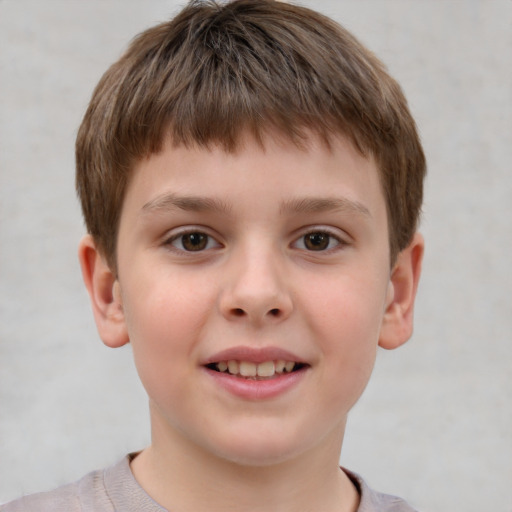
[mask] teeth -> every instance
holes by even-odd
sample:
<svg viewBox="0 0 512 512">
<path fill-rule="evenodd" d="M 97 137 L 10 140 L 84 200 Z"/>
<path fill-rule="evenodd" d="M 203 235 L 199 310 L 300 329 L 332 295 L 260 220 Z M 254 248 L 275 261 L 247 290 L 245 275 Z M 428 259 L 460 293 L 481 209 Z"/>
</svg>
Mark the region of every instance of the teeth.
<svg viewBox="0 0 512 512">
<path fill-rule="evenodd" d="M 257 365 L 254 363 L 243 361 L 239 363 L 239 373 L 244 377 L 255 377 L 257 374 Z"/>
<path fill-rule="evenodd" d="M 276 363 L 275 367 L 275 371 L 278 373 L 282 373 L 284 370 L 286 366 L 286 362 L 282 360 L 278 360 Z"/>
<path fill-rule="evenodd" d="M 231 360 L 227 362 L 228 368 L 228 370 L 230 374 L 237 375 L 239 372 L 239 365 L 237 361 Z"/>
<path fill-rule="evenodd" d="M 261 363 L 257 365 L 257 375 L 260 377 L 272 377 L 275 373 L 275 366 L 273 361 L 269 361 L 267 362 Z"/>
<path fill-rule="evenodd" d="M 270 378 L 277 374 L 289 373 L 294 370 L 296 363 L 292 361 L 276 360 L 278 361 L 266 361 L 259 364 L 247 361 L 242 361 L 231 360 L 227 361 L 221 361 L 216 364 L 216 368 L 219 372 L 226 373 L 233 375 L 239 375 L 243 377 L 252 378 L 258 377 L 265 378 Z"/>
<path fill-rule="evenodd" d="M 295 363 L 293 362 L 287 362 L 285 365 L 285 370 L 286 372 L 290 372 L 294 369 Z"/>
</svg>

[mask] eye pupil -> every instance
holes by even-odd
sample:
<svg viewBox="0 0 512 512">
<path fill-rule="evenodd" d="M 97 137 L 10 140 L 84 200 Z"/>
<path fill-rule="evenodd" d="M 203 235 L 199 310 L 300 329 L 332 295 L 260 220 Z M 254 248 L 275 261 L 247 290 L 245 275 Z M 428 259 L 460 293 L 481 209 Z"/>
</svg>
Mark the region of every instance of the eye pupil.
<svg viewBox="0 0 512 512">
<path fill-rule="evenodd" d="M 326 249 L 329 245 L 330 235 L 323 233 L 310 233 L 304 237 L 304 242 L 307 249 L 312 250 L 322 250 Z"/>
<path fill-rule="evenodd" d="M 182 236 L 182 243 L 184 248 L 189 251 L 197 251 L 202 250 L 206 247 L 208 240 L 207 235 L 202 233 L 196 232 L 194 233 L 189 233 Z"/>
</svg>

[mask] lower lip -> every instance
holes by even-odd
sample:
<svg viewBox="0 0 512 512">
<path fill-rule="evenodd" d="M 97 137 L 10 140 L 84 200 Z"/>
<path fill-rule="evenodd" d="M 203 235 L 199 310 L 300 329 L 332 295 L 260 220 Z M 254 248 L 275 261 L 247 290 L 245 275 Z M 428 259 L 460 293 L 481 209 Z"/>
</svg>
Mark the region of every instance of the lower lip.
<svg viewBox="0 0 512 512">
<path fill-rule="evenodd" d="M 280 374 L 270 379 L 261 380 L 249 379 L 232 375 L 228 373 L 214 371 L 206 368 L 206 372 L 214 379 L 217 384 L 230 393 L 238 397 L 248 400 L 257 401 L 271 399 L 283 394 L 295 387 L 303 379 L 308 368 L 306 367 L 299 370 L 289 373 Z"/>
</svg>

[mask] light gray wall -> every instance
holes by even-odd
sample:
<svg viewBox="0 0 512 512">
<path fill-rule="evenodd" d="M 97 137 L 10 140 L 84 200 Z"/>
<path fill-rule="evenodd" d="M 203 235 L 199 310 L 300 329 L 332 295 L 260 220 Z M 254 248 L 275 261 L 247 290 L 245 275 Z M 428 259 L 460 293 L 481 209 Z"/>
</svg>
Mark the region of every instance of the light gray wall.
<svg viewBox="0 0 512 512">
<path fill-rule="evenodd" d="M 410 343 L 395 352 L 380 352 L 372 382 L 351 416 L 341 463 L 363 474 L 375 488 L 408 497 L 421 511 L 510 512 L 512 508 L 512 336 L 512 157 L 512 2 L 508 0 L 310 0 L 303 2 L 335 17 L 371 47 L 386 63 L 404 87 L 420 128 L 430 165 L 422 229 L 428 244 L 416 315 L 416 332 Z M 0 501 L 61 484 L 144 446 L 148 441 L 146 400 L 135 374 L 129 349 L 108 350 L 98 340 L 76 260 L 76 245 L 83 229 L 73 189 L 73 144 L 77 128 L 93 88 L 102 73 L 136 33 L 175 12 L 178 2 L 150 1 L 0 0 Z"/>
</svg>

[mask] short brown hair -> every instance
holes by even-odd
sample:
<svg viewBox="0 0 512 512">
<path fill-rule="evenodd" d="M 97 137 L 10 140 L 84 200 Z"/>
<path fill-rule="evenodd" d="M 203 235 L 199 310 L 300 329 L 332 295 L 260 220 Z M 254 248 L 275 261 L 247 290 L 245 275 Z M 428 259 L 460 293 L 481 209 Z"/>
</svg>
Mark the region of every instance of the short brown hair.
<svg viewBox="0 0 512 512">
<path fill-rule="evenodd" d="M 195 0 L 189 3 L 174 19 L 145 31 L 135 38 L 123 56 L 106 71 L 95 90 L 79 131 L 76 144 L 77 189 L 88 231 L 113 269 L 116 265 L 116 241 L 124 195 L 135 162 L 160 150 L 164 139 L 171 137 L 174 144 L 209 146 L 218 143 L 228 151 L 235 151 L 242 133 L 251 132 L 260 143 L 264 134 L 272 129 L 300 146 L 312 130 L 328 143 L 333 134 L 346 134 L 364 155 L 373 155 L 378 166 L 388 211 L 391 260 L 408 245 L 416 229 L 421 207 L 425 160 L 415 125 L 400 87 L 377 58 L 342 27 L 323 15 L 309 9 L 271 0 L 237 0 L 225 3 Z"/>
</svg>

